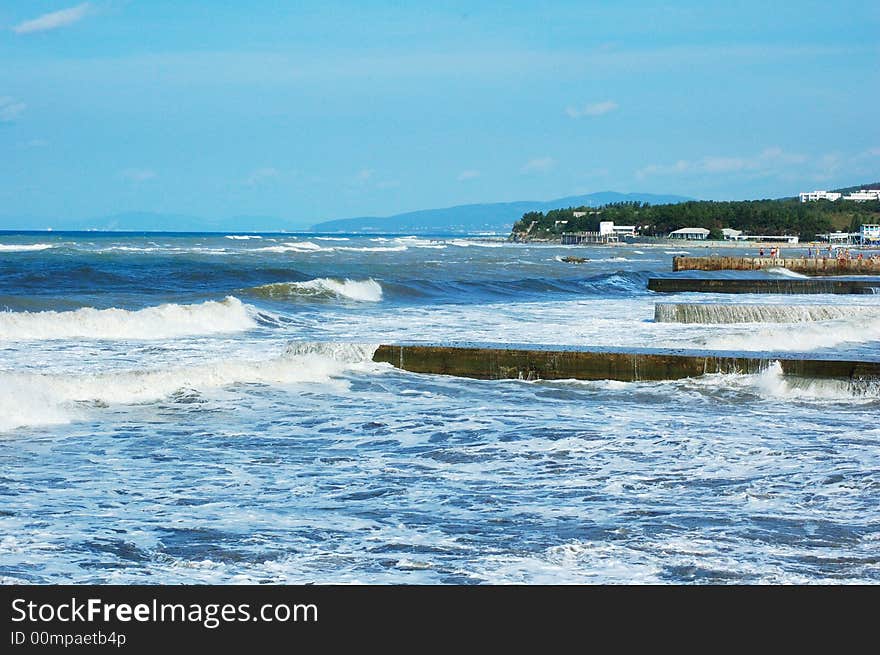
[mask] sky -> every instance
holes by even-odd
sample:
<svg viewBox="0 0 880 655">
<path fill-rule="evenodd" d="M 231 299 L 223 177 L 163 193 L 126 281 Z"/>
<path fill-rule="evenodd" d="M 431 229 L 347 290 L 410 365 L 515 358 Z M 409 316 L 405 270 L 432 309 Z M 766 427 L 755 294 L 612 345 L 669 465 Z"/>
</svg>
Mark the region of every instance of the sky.
<svg viewBox="0 0 880 655">
<path fill-rule="evenodd" d="M 766 198 L 880 180 L 880 3 L 869 1 L 589 2 L 446 2 L 325 2 L 140 0 L 5 0 L 0 6 L 0 217 L 25 218 L 38 228 L 57 219 L 142 211 L 194 215 L 234 223 L 235 216 L 276 216 L 300 226 L 347 216 L 382 215 L 457 204 L 554 198 L 600 191 L 667 193 L 706 199 Z"/>
</svg>

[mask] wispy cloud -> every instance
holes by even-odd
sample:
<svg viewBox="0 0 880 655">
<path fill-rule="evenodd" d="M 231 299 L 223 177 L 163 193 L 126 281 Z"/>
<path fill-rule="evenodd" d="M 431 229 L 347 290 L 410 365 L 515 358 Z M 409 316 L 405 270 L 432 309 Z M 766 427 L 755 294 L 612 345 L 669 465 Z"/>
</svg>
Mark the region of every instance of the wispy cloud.
<svg viewBox="0 0 880 655">
<path fill-rule="evenodd" d="M 521 173 L 537 173 L 546 172 L 553 168 L 556 162 L 552 157 L 545 156 L 532 159 L 525 163 L 520 169 Z"/>
<path fill-rule="evenodd" d="M 262 167 L 251 172 L 245 180 L 245 185 L 252 187 L 257 186 L 265 182 L 279 178 L 281 176 L 281 172 L 276 168 L 272 167 Z"/>
<path fill-rule="evenodd" d="M 692 174 L 724 174 L 747 173 L 763 175 L 770 175 L 783 172 L 784 167 L 807 164 L 810 160 L 804 155 L 786 152 L 777 147 L 765 149 L 758 154 L 750 157 L 706 156 L 697 160 L 679 160 L 670 164 L 651 164 L 636 171 L 636 178 L 642 179 L 652 176 Z"/>
<path fill-rule="evenodd" d="M 12 28 L 13 31 L 19 34 L 23 34 L 53 30 L 73 24 L 79 21 L 91 12 L 92 8 L 91 4 L 87 2 L 73 7 L 45 14 L 33 19 L 22 22 Z"/>
<path fill-rule="evenodd" d="M 156 178 L 157 176 L 156 172 L 150 169 L 129 168 L 119 172 L 120 177 L 130 182 L 139 183 L 147 181 Z"/>
<path fill-rule="evenodd" d="M 26 109 L 27 105 L 11 97 L 0 97 L 0 122 L 12 122 Z"/>
<path fill-rule="evenodd" d="M 362 186 L 368 183 L 374 176 L 374 170 L 370 169 L 362 169 L 355 174 L 353 178 L 353 182 L 358 185 Z"/>
<path fill-rule="evenodd" d="M 457 181 L 465 181 L 475 179 L 481 176 L 480 171 L 474 170 L 463 170 L 457 177 Z"/>
<path fill-rule="evenodd" d="M 572 118 L 581 118 L 587 116 L 598 116 L 606 114 L 619 108 L 618 104 L 610 99 L 604 101 L 588 104 L 580 108 L 572 106 L 567 107 L 565 111 L 568 116 Z"/>
</svg>

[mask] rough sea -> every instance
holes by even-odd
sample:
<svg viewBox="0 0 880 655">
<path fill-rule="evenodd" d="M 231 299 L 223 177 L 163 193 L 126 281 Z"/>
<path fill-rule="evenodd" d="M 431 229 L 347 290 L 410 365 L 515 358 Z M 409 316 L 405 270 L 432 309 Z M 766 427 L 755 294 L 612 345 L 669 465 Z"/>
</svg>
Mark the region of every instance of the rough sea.
<svg viewBox="0 0 880 655">
<path fill-rule="evenodd" d="M 776 365 L 757 375 L 714 375 L 668 382 L 486 381 L 407 373 L 370 360 L 379 343 L 472 341 L 638 348 L 678 348 L 880 359 L 880 295 L 815 296 L 658 294 L 645 290 L 649 275 L 670 274 L 673 254 L 713 252 L 689 243 L 673 246 L 563 247 L 483 238 L 290 234 L 0 233 L 0 583 L 880 583 L 880 392 L 876 386 L 854 389 L 842 382 L 786 379 Z M 781 305 L 780 311 L 696 310 L 688 323 L 654 322 L 657 302 Z M 580 265 L 560 261 L 568 255 L 590 258 Z"/>
</svg>

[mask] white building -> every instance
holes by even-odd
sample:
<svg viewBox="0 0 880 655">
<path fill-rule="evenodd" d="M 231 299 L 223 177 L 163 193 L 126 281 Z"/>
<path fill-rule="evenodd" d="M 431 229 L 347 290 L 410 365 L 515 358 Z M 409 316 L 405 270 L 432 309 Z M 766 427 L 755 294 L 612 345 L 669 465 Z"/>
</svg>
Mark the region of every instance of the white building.
<svg viewBox="0 0 880 655">
<path fill-rule="evenodd" d="M 800 202 L 803 203 L 813 201 L 824 200 L 835 201 L 841 198 L 842 194 L 835 192 L 830 192 L 821 190 L 810 192 L 803 192 L 799 194 Z"/>
<path fill-rule="evenodd" d="M 729 228 L 722 228 L 722 233 L 724 240 L 741 240 L 742 231 Z"/>
<path fill-rule="evenodd" d="M 873 201 L 880 200 L 880 189 L 862 189 L 842 197 L 845 200 L 849 200 L 858 202 Z"/>
<path fill-rule="evenodd" d="M 861 244 L 876 244 L 880 243 L 880 224 L 862 224 L 860 230 L 859 235 Z"/>
<path fill-rule="evenodd" d="M 621 226 L 615 225 L 613 221 L 601 221 L 599 224 L 599 234 L 606 236 L 616 236 L 614 237 L 629 236 L 633 237 L 636 236 L 637 230 L 637 226 Z"/>
<path fill-rule="evenodd" d="M 706 240 L 711 231 L 704 228 L 682 228 L 671 232 L 667 238 L 674 239 L 699 240 Z"/>
</svg>

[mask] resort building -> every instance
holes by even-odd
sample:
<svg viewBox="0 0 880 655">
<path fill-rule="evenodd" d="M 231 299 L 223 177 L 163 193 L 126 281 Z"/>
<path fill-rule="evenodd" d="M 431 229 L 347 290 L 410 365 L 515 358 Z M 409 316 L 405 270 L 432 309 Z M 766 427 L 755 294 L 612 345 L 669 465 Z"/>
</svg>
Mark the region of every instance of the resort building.
<svg viewBox="0 0 880 655">
<path fill-rule="evenodd" d="M 863 189 L 843 196 L 843 200 L 849 200 L 858 202 L 873 201 L 880 200 L 880 189 Z"/>
<path fill-rule="evenodd" d="M 880 224 L 862 224 L 860 230 L 859 235 L 860 241 L 862 245 L 873 244 L 880 244 Z"/>
<path fill-rule="evenodd" d="M 835 201 L 839 199 L 860 202 L 880 200 L 880 189 L 863 189 L 844 195 L 838 192 L 818 191 L 800 193 L 799 196 L 802 203 L 821 200 Z"/>
<path fill-rule="evenodd" d="M 724 240 L 741 240 L 742 231 L 731 228 L 722 228 L 722 233 Z"/>
<path fill-rule="evenodd" d="M 599 225 L 599 230 L 600 234 L 615 235 L 618 237 L 625 236 L 635 237 L 637 229 L 636 226 L 621 226 L 615 225 L 613 221 L 602 221 Z"/>
<path fill-rule="evenodd" d="M 706 240 L 711 231 L 704 228 L 682 228 L 671 232 L 667 238 L 674 239 L 699 240 Z"/>
<path fill-rule="evenodd" d="M 821 200 L 837 201 L 843 194 L 836 192 L 830 192 L 821 190 L 810 192 L 803 192 L 799 194 L 801 204 L 802 203 Z"/>
</svg>

